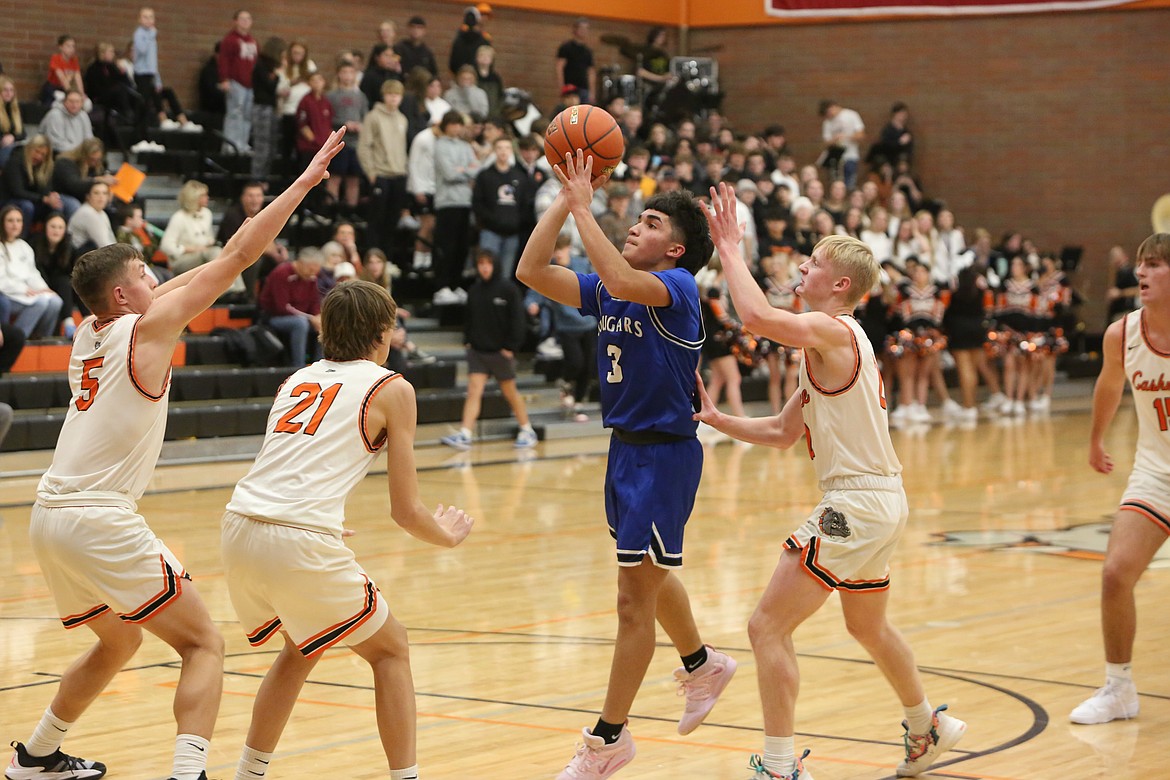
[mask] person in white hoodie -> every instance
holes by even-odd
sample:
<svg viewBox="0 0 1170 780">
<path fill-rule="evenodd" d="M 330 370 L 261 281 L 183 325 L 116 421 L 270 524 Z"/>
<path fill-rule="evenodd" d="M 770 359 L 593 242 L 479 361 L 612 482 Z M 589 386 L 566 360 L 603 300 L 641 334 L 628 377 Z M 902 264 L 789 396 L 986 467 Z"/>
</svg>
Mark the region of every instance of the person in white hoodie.
<svg viewBox="0 0 1170 780">
<path fill-rule="evenodd" d="M 28 338 L 49 337 L 58 323 L 63 301 L 45 282 L 36 268 L 35 255 L 30 245 L 21 238 L 23 230 L 23 214 L 17 205 L 7 205 L 0 211 L 0 309 L 15 315 L 14 325 Z"/>
</svg>

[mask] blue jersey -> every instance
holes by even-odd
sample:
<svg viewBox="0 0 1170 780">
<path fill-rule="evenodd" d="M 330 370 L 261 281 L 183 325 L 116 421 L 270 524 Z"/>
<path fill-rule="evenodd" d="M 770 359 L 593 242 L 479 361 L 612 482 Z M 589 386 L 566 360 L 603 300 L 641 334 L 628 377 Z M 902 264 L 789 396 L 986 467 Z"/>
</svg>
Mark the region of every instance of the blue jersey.
<svg viewBox="0 0 1170 780">
<path fill-rule="evenodd" d="M 603 421 L 605 426 L 630 431 L 655 431 L 693 438 L 698 424 L 692 420 L 697 367 L 704 338 L 698 288 L 693 275 L 684 268 L 653 272 L 666 286 L 672 299 L 669 306 L 656 308 L 611 297 L 597 274 L 578 274 L 581 293 L 581 313 L 597 316 L 599 337 L 597 353 Z"/>
</svg>

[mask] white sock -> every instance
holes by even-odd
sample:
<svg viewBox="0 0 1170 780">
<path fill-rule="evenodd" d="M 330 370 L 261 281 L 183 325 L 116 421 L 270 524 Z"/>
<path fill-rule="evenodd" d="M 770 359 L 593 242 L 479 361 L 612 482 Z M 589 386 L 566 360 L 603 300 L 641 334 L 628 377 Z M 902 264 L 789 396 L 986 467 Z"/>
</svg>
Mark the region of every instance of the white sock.
<svg viewBox="0 0 1170 780">
<path fill-rule="evenodd" d="M 404 769 L 390 769 L 390 780 L 419 780 L 418 764 L 412 766 Z"/>
<path fill-rule="evenodd" d="M 472 434 L 471 430 L 465 427 L 460 427 L 460 434 L 468 439 L 472 439 Z"/>
<path fill-rule="evenodd" d="M 188 734 L 179 734 L 176 738 L 172 777 L 176 780 L 197 780 L 206 768 L 208 756 L 209 740 L 196 735 Z"/>
<path fill-rule="evenodd" d="M 763 761 L 765 768 L 781 775 L 791 774 L 794 770 L 796 765 L 794 742 L 794 736 L 781 737 L 765 736 Z"/>
<path fill-rule="evenodd" d="M 1133 680 L 1132 675 L 1132 663 L 1117 664 L 1113 663 L 1106 663 L 1106 675 L 1107 683 L 1119 683 L 1132 684 Z"/>
<path fill-rule="evenodd" d="M 910 734 L 915 735 L 928 734 L 933 724 L 933 711 L 927 698 L 918 704 L 910 707 L 903 707 Z"/>
<path fill-rule="evenodd" d="M 520 426 L 520 430 L 529 433 L 535 433 L 533 426 L 530 423 L 526 425 Z"/>
<path fill-rule="evenodd" d="M 273 754 L 255 750 L 245 745 L 236 771 L 235 780 L 258 780 L 264 777 L 271 761 Z"/>
<path fill-rule="evenodd" d="M 68 730 L 74 724 L 66 722 L 55 716 L 50 707 L 46 709 L 41 719 L 35 728 L 25 747 L 30 756 L 41 757 L 46 756 L 58 750 L 63 741 Z"/>
</svg>

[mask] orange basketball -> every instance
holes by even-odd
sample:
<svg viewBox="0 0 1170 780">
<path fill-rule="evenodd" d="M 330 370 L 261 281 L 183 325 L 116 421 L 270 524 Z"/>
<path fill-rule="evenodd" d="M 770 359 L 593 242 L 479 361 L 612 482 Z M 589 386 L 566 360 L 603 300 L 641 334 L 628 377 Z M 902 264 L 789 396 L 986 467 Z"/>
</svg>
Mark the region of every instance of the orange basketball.
<svg viewBox="0 0 1170 780">
<path fill-rule="evenodd" d="M 592 169 L 593 180 L 611 173 L 622 160 L 625 146 L 622 132 L 613 116 L 600 107 L 588 105 L 577 105 L 566 109 L 553 118 L 546 131 L 545 138 L 545 155 L 550 165 L 563 168 L 565 156 L 579 149 L 584 151 L 585 155 L 593 158 Z"/>
</svg>

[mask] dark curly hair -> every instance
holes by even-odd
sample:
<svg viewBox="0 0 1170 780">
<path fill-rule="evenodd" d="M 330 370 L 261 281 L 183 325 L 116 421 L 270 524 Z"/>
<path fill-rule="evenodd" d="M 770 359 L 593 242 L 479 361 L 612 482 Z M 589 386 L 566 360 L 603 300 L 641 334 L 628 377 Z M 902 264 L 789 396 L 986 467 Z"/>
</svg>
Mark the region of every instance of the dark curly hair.
<svg viewBox="0 0 1170 780">
<path fill-rule="evenodd" d="M 677 265 L 696 275 L 709 261 L 714 250 L 707 220 L 703 210 L 705 206 L 688 191 L 680 190 L 653 195 L 645 204 L 643 209 L 661 212 L 670 218 L 674 239 L 684 245 L 685 250 Z"/>
</svg>

